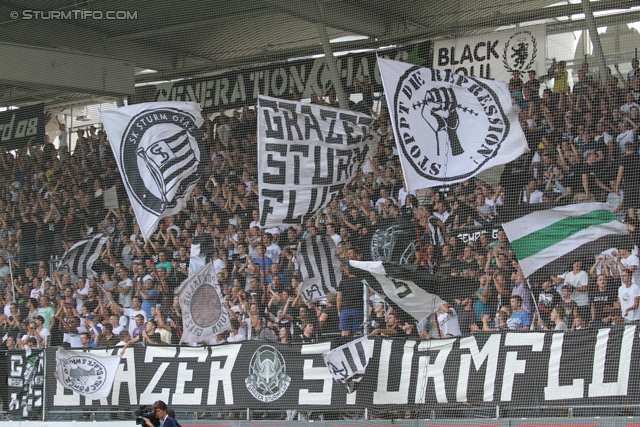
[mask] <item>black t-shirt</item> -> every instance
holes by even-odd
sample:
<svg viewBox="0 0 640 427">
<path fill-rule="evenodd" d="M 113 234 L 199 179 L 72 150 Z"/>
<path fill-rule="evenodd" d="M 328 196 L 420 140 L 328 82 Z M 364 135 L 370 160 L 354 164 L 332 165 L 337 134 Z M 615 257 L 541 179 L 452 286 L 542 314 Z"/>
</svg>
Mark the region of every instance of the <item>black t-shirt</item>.
<svg viewBox="0 0 640 427">
<path fill-rule="evenodd" d="M 595 193 L 599 188 L 597 185 L 596 180 L 601 180 L 602 172 L 602 167 L 596 164 L 592 165 L 585 163 L 581 169 L 581 173 L 588 176 L 588 184 L 590 193 Z"/>
<path fill-rule="evenodd" d="M 22 244 L 24 245 L 35 246 L 36 242 L 36 238 L 37 228 L 36 224 L 32 222 L 24 222 L 19 226 L 22 231 Z"/>
<path fill-rule="evenodd" d="M 350 309 L 362 309 L 363 305 L 363 286 L 361 280 L 349 277 L 347 278 L 343 278 L 339 286 L 339 290 L 342 294 L 341 306 L 341 310 Z"/>
<path fill-rule="evenodd" d="M 613 307 L 614 303 L 617 299 L 617 290 L 610 286 L 604 291 L 597 290 L 591 293 L 590 295 L 592 303 L 595 309 L 594 317 L 593 321 L 601 321 L 604 317 L 609 316 L 604 311 L 605 306 Z"/>
<path fill-rule="evenodd" d="M 640 189 L 638 176 L 638 172 L 640 169 L 640 154 L 636 153 L 632 153 L 624 156 L 621 160 L 621 164 L 624 168 L 622 178 L 625 192 L 632 193 L 640 193 Z"/>
</svg>

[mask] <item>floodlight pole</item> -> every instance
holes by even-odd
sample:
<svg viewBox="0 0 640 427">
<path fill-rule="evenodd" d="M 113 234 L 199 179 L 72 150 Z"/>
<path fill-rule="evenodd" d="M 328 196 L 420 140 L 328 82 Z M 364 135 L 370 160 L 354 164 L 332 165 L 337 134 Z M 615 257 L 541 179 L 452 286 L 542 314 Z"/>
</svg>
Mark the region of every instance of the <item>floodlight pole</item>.
<svg viewBox="0 0 640 427">
<path fill-rule="evenodd" d="M 342 85 L 341 79 L 338 73 L 336 60 L 331 49 L 329 40 L 324 21 L 324 17 L 322 0 L 317 0 L 317 3 L 320 19 L 317 25 L 317 29 L 322 45 L 332 82 L 335 89 L 337 98 L 340 108 L 346 110 L 348 109 L 348 105 Z"/>
<path fill-rule="evenodd" d="M 603 51 L 597 28 L 590 3 L 590 0 L 582 0 L 581 2 L 585 17 L 585 21 L 589 32 L 589 36 L 593 44 L 594 54 L 594 64 L 598 69 L 600 79 L 606 78 L 605 69 L 606 71 L 606 62 Z"/>
</svg>

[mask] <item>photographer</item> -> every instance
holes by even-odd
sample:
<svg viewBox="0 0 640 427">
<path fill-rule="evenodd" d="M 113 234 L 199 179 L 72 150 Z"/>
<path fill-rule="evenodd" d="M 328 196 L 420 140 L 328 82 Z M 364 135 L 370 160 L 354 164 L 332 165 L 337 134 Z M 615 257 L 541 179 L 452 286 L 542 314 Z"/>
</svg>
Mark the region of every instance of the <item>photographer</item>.
<svg viewBox="0 0 640 427">
<path fill-rule="evenodd" d="M 176 422 L 172 417 L 168 415 L 167 411 L 168 409 L 166 403 L 158 399 L 152 406 L 155 412 L 156 416 L 160 421 L 160 427 L 176 427 Z M 148 427 L 156 427 L 149 418 L 142 417 Z"/>
</svg>

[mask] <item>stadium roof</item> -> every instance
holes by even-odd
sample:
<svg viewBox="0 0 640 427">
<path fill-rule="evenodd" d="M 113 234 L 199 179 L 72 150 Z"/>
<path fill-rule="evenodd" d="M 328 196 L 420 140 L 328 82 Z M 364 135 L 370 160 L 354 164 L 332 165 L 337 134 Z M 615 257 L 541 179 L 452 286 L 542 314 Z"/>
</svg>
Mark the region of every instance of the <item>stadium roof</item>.
<svg viewBox="0 0 640 427">
<path fill-rule="evenodd" d="M 319 1 L 261 0 L 162 1 L 154 0 L 125 1 L 117 0 L 52 0 L 46 1 L 10 0 L 0 2 L 0 42 L 100 56 L 128 61 L 135 65 L 137 83 L 193 77 L 227 71 L 231 69 L 286 60 L 290 58 L 323 53 L 318 30 L 318 23 L 325 24 L 330 40 L 351 35 L 351 40 L 331 44 L 334 51 L 377 48 L 383 46 L 398 45 L 442 37 L 453 37 L 488 31 L 504 26 L 527 22 L 547 22 L 549 31 L 559 25 L 567 31 L 582 28 L 583 22 L 570 19 L 582 13 L 582 4 L 552 0 L 454 0 L 445 2 L 433 0 L 349 0 Z M 85 103 L 87 99 L 103 100 L 104 94 L 76 92 L 37 85 L 22 85 L 4 81 L 0 75 L 0 105 L 26 105 L 38 102 L 61 106 Z M 592 2 L 593 11 L 616 11 L 628 13 L 598 18 L 598 25 L 621 21 L 630 22 L 638 19 L 640 0 L 605 0 Z M 74 19 L 43 19 L 50 11 L 73 13 Z M 125 19 L 94 19 L 93 11 L 103 12 L 103 18 L 109 10 Z M 43 11 L 37 20 L 34 11 Z M 86 19 L 78 18 L 83 13 Z"/>
</svg>

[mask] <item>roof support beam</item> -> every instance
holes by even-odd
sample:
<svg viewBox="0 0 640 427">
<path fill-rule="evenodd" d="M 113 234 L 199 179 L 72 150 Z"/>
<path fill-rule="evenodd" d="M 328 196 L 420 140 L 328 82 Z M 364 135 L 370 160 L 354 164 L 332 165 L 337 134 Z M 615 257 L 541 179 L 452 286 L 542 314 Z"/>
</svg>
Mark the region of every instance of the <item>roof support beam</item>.
<svg viewBox="0 0 640 427">
<path fill-rule="evenodd" d="M 150 75 L 141 75 L 136 78 L 137 83 L 176 79 L 193 77 L 200 74 L 244 66 L 262 62 L 274 62 L 286 60 L 290 58 L 324 53 L 321 45 L 315 44 L 310 46 L 291 48 L 249 55 L 226 60 L 216 61 L 215 68 L 208 64 L 190 66 L 178 70 Z M 456 23 L 456 29 L 467 28 L 471 29 L 492 28 L 529 21 L 548 19 L 564 16 L 570 16 L 583 13 L 582 4 L 570 4 L 562 6 L 551 7 L 508 14 L 498 14 Z M 336 43 L 331 44 L 333 52 L 360 49 L 374 49 L 387 45 L 407 43 L 415 40 L 450 36 L 451 24 L 431 25 L 426 29 L 373 39 Z M 593 12 L 612 10 L 626 10 L 634 6 L 640 6 L 640 0 L 604 0 L 591 3 Z"/>
</svg>

